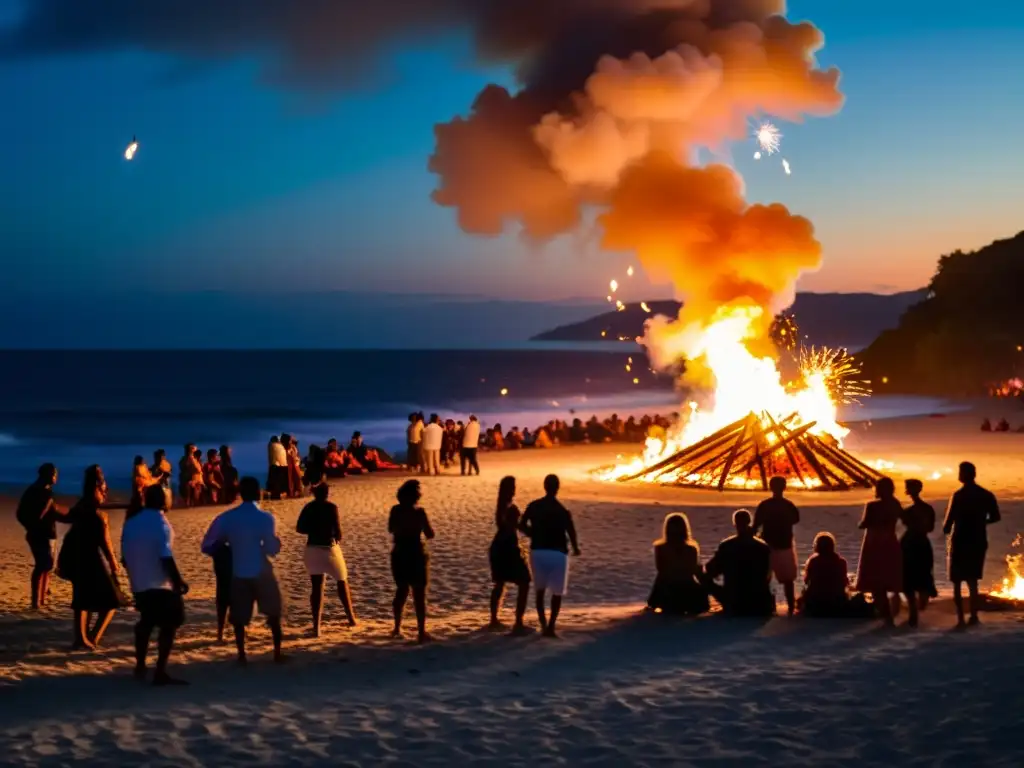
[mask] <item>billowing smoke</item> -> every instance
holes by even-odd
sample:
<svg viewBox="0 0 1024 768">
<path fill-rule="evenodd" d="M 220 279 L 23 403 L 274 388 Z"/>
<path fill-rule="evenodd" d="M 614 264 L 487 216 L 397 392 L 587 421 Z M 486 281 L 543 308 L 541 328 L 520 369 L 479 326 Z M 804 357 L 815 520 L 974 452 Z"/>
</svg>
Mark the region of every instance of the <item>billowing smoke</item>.
<svg viewBox="0 0 1024 768">
<path fill-rule="evenodd" d="M 635 253 L 652 276 L 670 279 L 686 302 L 686 322 L 702 319 L 723 303 L 745 301 L 773 311 L 786 303 L 801 272 L 818 267 L 821 250 L 809 222 L 779 205 L 746 205 L 737 175 L 725 166 L 693 167 L 697 149 L 715 149 L 749 135 L 751 119 L 765 114 L 787 122 L 832 114 L 842 106 L 837 69 L 820 70 L 813 59 L 824 38 L 812 24 L 788 22 L 782 0 L 233 0 L 26 0 L 26 13 L 18 25 L 0 36 L 0 57 L 115 48 L 138 48 L 206 60 L 246 54 L 266 62 L 266 77 L 290 87 L 337 87 L 372 72 L 375 53 L 398 44 L 423 42 L 436 32 L 465 31 L 473 36 L 480 60 L 514 66 L 519 85 L 514 92 L 493 84 L 479 94 L 467 115 L 436 127 L 436 148 L 429 167 L 439 177 L 434 201 L 454 210 L 464 231 L 488 235 L 517 230 L 539 243 L 579 227 L 587 210 L 596 209 L 605 247 Z"/>
</svg>

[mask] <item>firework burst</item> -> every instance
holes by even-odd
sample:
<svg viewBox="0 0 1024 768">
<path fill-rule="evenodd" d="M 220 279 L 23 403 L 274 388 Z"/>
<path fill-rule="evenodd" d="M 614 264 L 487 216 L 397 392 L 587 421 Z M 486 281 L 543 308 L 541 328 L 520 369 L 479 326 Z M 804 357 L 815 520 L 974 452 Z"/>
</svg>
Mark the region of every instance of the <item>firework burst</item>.
<svg viewBox="0 0 1024 768">
<path fill-rule="evenodd" d="M 761 150 L 769 155 L 776 153 L 780 148 L 782 135 L 778 128 L 770 122 L 763 122 L 757 129 L 754 135 Z"/>
<path fill-rule="evenodd" d="M 836 403 L 846 405 L 860 403 L 862 398 L 870 397 L 871 391 L 870 382 L 862 378 L 863 373 L 860 364 L 844 349 L 818 348 L 812 347 L 808 348 L 804 347 L 800 349 L 798 360 L 801 376 L 806 381 L 816 378 L 822 380 Z"/>
</svg>

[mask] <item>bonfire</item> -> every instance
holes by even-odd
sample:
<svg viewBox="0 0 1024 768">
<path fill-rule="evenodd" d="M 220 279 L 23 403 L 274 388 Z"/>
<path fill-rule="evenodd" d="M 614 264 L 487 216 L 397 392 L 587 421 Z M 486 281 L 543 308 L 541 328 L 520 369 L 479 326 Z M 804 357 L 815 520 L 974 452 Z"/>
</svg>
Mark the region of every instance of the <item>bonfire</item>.
<svg viewBox="0 0 1024 768">
<path fill-rule="evenodd" d="M 750 348 L 764 326 L 763 307 L 741 304 L 721 308 L 707 325 L 678 327 L 674 333 L 648 334 L 647 343 L 670 347 L 673 354 L 686 357 L 687 365 L 699 365 L 712 376 L 712 401 L 706 409 L 691 401 L 687 417 L 674 424 L 665 437 L 648 437 L 642 455 L 596 471 L 600 480 L 632 480 L 723 489 L 766 489 L 771 476 L 782 475 L 798 488 L 838 490 L 872 486 L 882 475 L 843 449 L 843 440 L 850 431 L 837 421 L 837 406 L 867 393 L 866 383 L 855 379 L 859 371 L 844 351 L 804 350 L 796 380 L 784 384 L 774 355 L 756 355 Z"/>
<path fill-rule="evenodd" d="M 1014 603 L 1024 603 L 1024 554 L 1017 552 L 1006 556 L 1008 571 L 1007 576 L 1003 579 L 1002 584 L 991 590 L 988 596 Z M 1018 534 L 1011 547 L 1018 550 L 1022 544 L 1022 537 Z"/>
</svg>

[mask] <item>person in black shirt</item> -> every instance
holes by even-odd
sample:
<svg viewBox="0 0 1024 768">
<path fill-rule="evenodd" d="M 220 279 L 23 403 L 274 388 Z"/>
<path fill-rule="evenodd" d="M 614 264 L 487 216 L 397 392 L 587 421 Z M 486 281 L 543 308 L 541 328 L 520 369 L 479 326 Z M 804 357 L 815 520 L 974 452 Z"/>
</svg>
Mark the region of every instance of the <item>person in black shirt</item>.
<svg viewBox="0 0 1024 768">
<path fill-rule="evenodd" d="M 55 503 L 53 490 L 58 478 L 58 471 L 52 463 L 46 463 L 39 467 L 37 480 L 24 491 L 17 508 L 16 517 L 26 530 L 26 539 L 33 557 L 34 565 L 31 577 L 31 608 L 36 609 L 44 605 L 49 591 L 50 576 L 55 567 L 54 546 L 56 538 L 56 521 L 67 522 L 67 512 Z"/>
<path fill-rule="evenodd" d="M 391 555 L 391 568 L 396 587 L 396 593 L 393 603 L 394 625 L 393 636 L 400 637 L 403 612 L 410 590 L 413 594 L 418 630 L 418 642 L 423 643 L 430 639 L 425 629 L 426 615 L 426 593 L 429 577 L 429 556 L 422 539 L 434 539 L 434 532 L 424 509 L 417 505 L 421 497 L 419 480 L 408 480 L 397 491 L 398 504 L 391 508 L 388 523 L 388 531 L 393 537 L 393 547 Z"/>
<path fill-rule="evenodd" d="M 329 487 L 324 481 L 313 486 L 314 501 L 307 504 L 300 513 L 297 523 L 297 532 L 307 536 L 307 544 L 305 552 L 305 562 L 311 581 L 310 603 L 313 623 L 313 635 L 319 638 L 325 576 L 330 575 L 336 581 L 338 594 L 348 619 L 348 626 L 353 627 L 356 623 L 348 581 L 347 567 L 340 544 L 342 537 L 340 513 L 336 505 L 328 501 Z"/>
<path fill-rule="evenodd" d="M 770 546 L 753 534 L 751 516 L 747 510 L 741 508 L 732 515 L 737 534 L 722 541 L 715 554 L 705 567 L 708 589 L 727 613 L 735 616 L 766 617 L 773 615 L 775 611 L 774 599 L 769 586 L 771 578 Z M 723 582 L 720 587 L 714 580 L 722 576 Z"/>
<path fill-rule="evenodd" d="M 754 536 L 763 531 L 763 540 L 770 548 L 771 569 L 776 579 L 783 587 L 789 615 L 794 615 L 796 605 L 795 584 L 798 574 L 798 562 L 794 539 L 793 528 L 799 521 L 799 510 L 789 499 L 785 498 L 786 482 L 785 477 L 775 476 L 769 482 L 772 497 L 761 502 L 756 509 L 753 520 L 753 531 Z"/>
<path fill-rule="evenodd" d="M 536 590 L 536 605 L 540 626 L 545 637 L 556 637 L 556 624 L 568 580 L 568 543 L 571 543 L 574 556 L 581 555 L 571 514 L 557 499 L 560 482 L 558 477 L 552 474 L 544 478 L 545 497 L 529 503 L 518 526 L 531 541 L 531 561 Z M 552 592 L 550 618 L 545 617 L 545 594 L 548 589 Z"/>
<path fill-rule="evenodd" d="M 965 626 L 962 592 L 962 583 L 967 582 L 970 599 L 970 625 L 977 625 L 979 602 L 978 583 L 983 576 L 983 570 L 987 549 L 987 525 L 1001 521 L 1001 516 L 995 496 L 989 491 L 976 483 L 976 467 L 968 461 L 959 465 L 959 477 L 962 487 L 954 493 L 949 503 L 943 527 L 943 533 L 949 536 L 948 561 L 948 575 L 954 586 L 954 601 L 957 613 L 957 626 L 961 628 Z"/>
</svg>

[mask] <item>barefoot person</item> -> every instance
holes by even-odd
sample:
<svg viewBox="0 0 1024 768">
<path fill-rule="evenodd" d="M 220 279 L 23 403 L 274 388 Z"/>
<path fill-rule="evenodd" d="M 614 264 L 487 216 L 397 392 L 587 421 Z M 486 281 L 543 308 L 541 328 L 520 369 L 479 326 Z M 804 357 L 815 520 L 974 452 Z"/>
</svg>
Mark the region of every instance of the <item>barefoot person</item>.
<svg viewBox="0 0 1024 768">
<path fill-rule="evenodd" d="M 435 535 L 424 508 L 417 506 L 422 496 L 419 480 L 408 480 L 397 491 L 397 504 L 391 508 L 388 523 L 388 532 L 393 536 L 393 548 L 391 554 L 391 569 L 397 591 L 393 603 L 394 627 L 392 634 L 396 637 L 400 637 L 404 607 L 411 590 L 413 595 L 419 642 L 423 643 L 430 639 L 426 631 L 426 593 L 429 577 L 429 557 L 423 539 L 432 540 Z"/>
<path fill-rule="evenodd" d="M 50 578 L 55 566 L 54 551 L 56 536 L 56 521 L 66 522 L 67 512 L 55 503 L 53 490 L 58 478 L 58 471 L 52 463 L 46 463 L 39 467 L 36 480 L 24 492 L 17 507 L 16 518 L 26 530 L 26 538 L 34 563 L 31 579 L 31 606 L 34 610 L 44 605 L 49 591 Z"/>
<path fill-rule="evenodd" d="M 167 673 L 167 666 L 177 631 L 184 623 L 185 616 L 183 596 L 188 593 L 188 586 L 182 578 L 173 556 L 173 531 L 163 511 L 164 493 L 158 485 L 153 485 L 144 490 L 143 509 L 125 521 L 122 531 L 121 550 L 140 620 L 135 627 L 135 678 L 145 679 L 148 648 L 153 630 L 158 629 L 158 654 L 153 684 L 158 686 L 183 685 L 184 681 L 173 678 Z"/>
<path fill-rule="evenodd" d="M 963 628 L 967 623 L 974 625 L 979 623 L 978 614 L 979 604 L 978 583 L 983 576 L 983 570 L 987 547 L 987 525 L 998 522 L 1001 518 L 996 498 L 991 492 L 976 483 L 976 468 L 972 463 L 964 462 L 959 465 L 959 477 L 962 487 L 954 493 L 949 503 L 942 531 L 949 537 L 948 556 L 948 575 L 954 586 L 954 601 L 957 613 L 957 626 Z M 967 583 L 970 600 L 970 621 L 965 623 L 962 593 L 962 584 Z"/>
<path fill-rule="evenodd" d="M 798 574 L 798 561 L 794 538 L 793 528 L 799 521 L 799 510 L 785 495 L 786 479 L 780 476 L 771 477 L 769 484 L 772 496 L 759 504 L 755 511 L 753 522 L 753 532 L 756 537 L 762 531 L 761 539 L 771 548 L 771 567 L 775 578 L 783 587 L 789 616 L 794 614 L 796 605 L 795 584 Z"/>
<path fill-rule="evenodd" d="M 580 555 L 577 536 L 571 514 L 556 498 L 561 483 L 556 475 L 551 474 L 544 478 L 545 497 L 531 502 L 527 507 L 518 526 L 531 541 L 531 561 L 536 590 L 536 605 L 540 626 L 545 637 L 556 637 L 556 623 L 568 582 L 568 541 L 575 557 Z M 551 591 L 550 617 L 545 617 L 545 595 L 547 591 Z"/>
<path fill-rule="evenodd" d="M 275 662 L 283 662 L 281 617 L 282 613 L 282 598 L 280 588 L 270 560 L 280 552 L 281 543 L 276 533 L 275 517 L 258 506 L 262 491 L 258 480 L 252 477 L 243 477 L 240 483 L 241 504 L 221 514 L 213 521 L 202 542 L 202 552 L 210 556 L 214 555 L 219 545 L 226 543 L 230 546 L 232 566 L 230 620 L 234 631 L 239 663 L 244 665 L 247 661 L 246 650 L 246 627 L 251 623 L 255 605 L 265 617 L 272 634 Z"/>
<path fill-rule="evenodd" d="M 872 599 L 886 626 L 894 626 L 890 596 L 899 594 L 903 589 L 903 571 L 901 546 L 896 536 L 896 525 L 902 514 L 902 508 L 895 496 L 895 485 L 891 478 L 883 477 L 876 484 L 875 491 L 876 499 L 867 504 L 859 526 L 864 532 L 857 572 L 856 587 L 858 591 L 873 595 Z"/>
<path fill-rule="evenodd" d="M 351 627 L 357 625 L 349 589 L 347 567 L 340 544 L 342 539 L 340 514 L 336 505 L 328 501 L 330 487 L 324 481 L 313 485 L 314 500 L 305 505 L 298 518 L 296 531 L 308 538 L 304 558 L 311 582 L 310 602 L 314 637 L 320 637 L 320 630 L 325 576 L 330 575 L 336 582 L 338 594 Z"/>
<path fill-rule="evenodd" d="M 903 510 L 901 517 L 905 530 L 900 540 L 903 566 L 903 591 L 907 599 L 909 611 L 908 625 L 912 627 L 917 627 L 919 610 L 924 608 L 930 599 L 937 596 L 933 570 L 934 566 L 934 556 L 929 534 L 935 529 L 936 515 L 933 507 L 922 500 L 923 483 L 916 479 L 906 479 L 905 484 L 906 494 L 911 498 L 912 504 Z"/>
<path fill-rule="evenodd" d="M 512 632 L 521 635 L 525 630 L 523 621 L 528 600 L 531 575 L 520 546 L 518 526 L 521 512 L 513 502 L 516 491 L 515 477 L 507 476 L 499 484 L 495 521 L 497 530 L 490 546 L 489 555 L 493 586 L 490 603 L 490 628 L 500 628 L 498 613 L 506 584 L 515 584 L 518 588 L 515 621 Z"/>
</svg>

